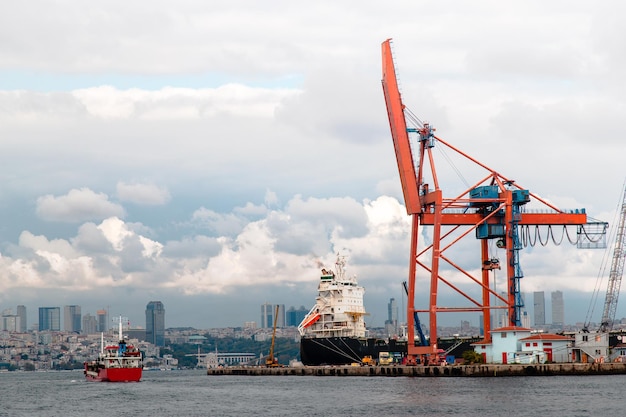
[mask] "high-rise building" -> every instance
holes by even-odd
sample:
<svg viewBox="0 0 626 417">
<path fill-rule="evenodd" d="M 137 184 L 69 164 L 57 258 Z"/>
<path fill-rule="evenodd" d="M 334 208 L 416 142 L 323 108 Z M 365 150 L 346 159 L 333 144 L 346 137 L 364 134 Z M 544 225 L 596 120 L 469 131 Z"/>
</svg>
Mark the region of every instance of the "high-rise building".
<svg viewBox="0 0 626 417">
<path fill-rule="evenodd" d="M 558 326 L 562 327 L 564 324 L 564 308 L 563 293 L 560 291 L 554 291 L 551 293 L 552 311 L 552 326 Z"/>
<path fill-rule="evenodd" d="M 534 326 L 543 326 L 546 324 L 545 315 L 545 296 L 543 291 L 537 291 L 539 292 L 534 292 L 533 296 L 534 318 Z"/>
<path fill-rule="evenodd" d="M 157 346 L 165 346 L 165 311 L 163 303 L 159 301 L 151 301 L 147 304 L 146 311 L 146 341 Z"/>
<path fill-rule="evenodd" d="M 13 314 L 12 309 L 5 309 L 0 316 L 0 330 L 2 331 L 15 332 L 19 332 L 20 322 L 20 317 Z"/>
<path fill-rule="evenodd" d="M 61 331 L 60 321 L 60 307 L 39 307 L 39 331 Z"/>
<path fill-rule="evenodd" d="M 274 311 L 276 314 L 276 308 L 277 310 L 276 323 L 276 327 L 280 328 L 284 328 L 285 326 L 285 305 L 283 304 L 279 304 L 274 306 Z"/>
<path fill-rule="evenodd" d="M 64 307 L 64 331 L 69 332 L 81 332 L 81 307 L 76 305 L 68 305 Z"/>
<path fill-rule="evenodd" d="M 393 335 L 398 335 L 398 307 L 395 298 L 390 298 L 388 305 L 388 317 L 385 323 L 386 330 L 388 335 L 395 336 Z"/>
<path fill-rule="evenodd" d="M 87 334 L 92 334 L 97 333 L 97 321 L 96 317 L 92 316 L 92 315 L 88 313 L 83 316 L 82 321 L 82 333 Z"/>
<path fill-rule="evenodd" d="M 297 326 L 303 321 L 309 311 L 303 306 L 296 310 L 293 306 L 286 312 L 286 322 L 287 326 Z"/>
<path fill-rule="evenodd" d="M 96 311 L 97 319 L 97 323 L 96 332 L 100 333 L 107 332 L 109 328 L 108 317 L 108 311 L 104 309 L 103 309 Z"/>
<path fill-rule="evenodd" d="M 273 327 L 274 317 L 273 319 L 274 313 L 274 306 L 269 303 L 265 303 L 261 305 L 261 328 L 268 328 Z"/>
<path fill-rule="evenodd" d="M 24 333 L 27 331 L 27 314 L 26 307 L 23 305 L 18 305 L 17 308 L 17 314 L 20 318 L 20 323 L 19 332 Z"/>
</svg>

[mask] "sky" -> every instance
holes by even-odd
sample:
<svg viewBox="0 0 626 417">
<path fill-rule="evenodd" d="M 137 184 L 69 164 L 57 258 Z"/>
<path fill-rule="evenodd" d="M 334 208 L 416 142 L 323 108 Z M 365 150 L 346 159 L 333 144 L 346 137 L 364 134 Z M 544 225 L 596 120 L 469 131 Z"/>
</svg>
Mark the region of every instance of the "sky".
<svg viewBox="0 0 626 417">
<path fill-rule="evenodd" d="M 591 217 L 614 224 L 624 185 L 626 68 L 625 4 L 617 1 L 410 1 L 224 2 L 176 1 L 92 2 L 35 0 L 12 4 L 0 16 L 0 310 L 27 305 L 29 325 L 37 321 L 37 307 L 81 305 L 83 314 L 107 307 L 111 316 L 128 316 L 132 325 L 145 326 L 145 306 L 154 299 L 165 303 L 167 327 L 192 326 L 198 328 L 240 326 L 246 321 L 259 321 L 262 302 L 310 308 L 315 300 L 320 266 L 333 267 L 337 253 L 347 256 L 348 270 L 365 287 L 369 326 L 383 326 L 392 296 L 405 308 L 401 284 L 408 277 L 410 221 L 406 214 L 381 85 L 381 43 L 391 37 L 403 101 L 414 114 L 436 127 L 437 136 L 562 209 L 584 208 Z M 602 303 L 607 280 L 600 281 L 605 252 L 561 244 L 522 250 L 522 292 L 563 290 L 566 322 L 584 321 L 597 288 Z M 451 163 L 447 168 L 444 153 L 439 180 L 445 196 L 455 196 L 460 183 L 471 184 L 482 178 Z M 468 269 L 480 268 L 480 252 L 465 250 L 461 263 Z M 427 278 L 417 282 L 418 298 L 428 294 Z M 595 307 L 593 321 L 600 321 L 602 305 Z M 616 316 L 626 316 L 626 305 L 620 304 Z"/>
</svg>

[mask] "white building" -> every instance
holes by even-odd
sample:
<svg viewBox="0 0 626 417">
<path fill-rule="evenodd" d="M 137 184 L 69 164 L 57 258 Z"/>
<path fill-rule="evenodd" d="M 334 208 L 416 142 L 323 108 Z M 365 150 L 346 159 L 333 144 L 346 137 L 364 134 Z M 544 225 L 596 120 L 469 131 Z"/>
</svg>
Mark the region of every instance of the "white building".
<svg viewBox="0 0 626 417">
<path fill-rule="evenodd" d="M 531 363 L 560 362 L 571 362 L 571 358 L 570 354 L 574 339 L 566 336 L 546 333 L 538 333 L 526 338 L 521 339 L 521 352 L 527 352 L 534 356 L 535 361 Z"/>
<path fill-rule="evenodd" d="M 482 356 L 484 363 L 504 364 L 511 363 L 518 363 L 521 350 L 520 340 L 531 336 L 531 329 L 521 327 L 509 326 L 491 330 L 491 342 L 487 342 L 483 341 L 472 344 L 474 350 Z"/>
</svg>

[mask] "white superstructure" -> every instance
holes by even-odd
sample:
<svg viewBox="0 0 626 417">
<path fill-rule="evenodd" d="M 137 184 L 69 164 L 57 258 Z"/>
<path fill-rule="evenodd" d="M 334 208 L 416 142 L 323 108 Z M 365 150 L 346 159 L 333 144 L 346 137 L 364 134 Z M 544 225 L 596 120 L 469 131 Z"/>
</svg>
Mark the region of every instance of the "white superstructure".
<svg viewBox="0 0 626 417">
<path fill-rule="evenodd" d="M 298 330 L 301 336 L 320 337 L 354 337 L 361 338 L 366 336 L 366 330 L 364 318 L 366 314 L 363 303 L 364 288 L 359 286 L 355 276 L 347 277 L 345 273 L 345 256 L 338 256 L 336 263 L 336 271 L 322 269 L 322 273 L 318 287 L 318 294 L 315 304 L 300 324 Z"/>
</svg>

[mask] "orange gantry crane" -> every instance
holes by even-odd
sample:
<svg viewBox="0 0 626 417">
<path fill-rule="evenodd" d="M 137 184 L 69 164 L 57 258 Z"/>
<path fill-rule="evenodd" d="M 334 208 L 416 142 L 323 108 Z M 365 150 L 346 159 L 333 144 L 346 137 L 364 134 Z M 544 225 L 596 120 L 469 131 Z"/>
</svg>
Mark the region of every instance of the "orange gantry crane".
<svg viewBox="0 0 626 417">
<path fill-rule="evenodd" d="M 522 247 L 540 242 L 543 246 L 550 236 L 556 244 L 555 229 L 562 225 L 561 241 L 566 234 L 569 241 L 584 249 L 605 246 L 606 222 L 590 222 L 584 209 L 563 211 L 434 135 L 435 130 L 430 124 L 421 122 L 406 109 L 399 91 L 390 39 L 382 43 L 382 84 L 407 213 L 412 219 L 409 271 L 407 293 L 408 363 L 433 363 L 439 360 L 437 342 L 437 318 L 439 313 L 455 312 L 459 313 L 474 312 L 481 313 L 485 342 L 491 341 L 491 314 L 496 310 L 503 312 L 509 326 L 521 327 L 523 303 L 519 283 L 523 276 L 519 259 Z M 452 198 L 444 197 L 437 174 L 433 149 L 437 145 L 450 149 L 486 173 L 466 190 Z M 478 239 L 481 253 L 480 262 L 467 270 L 458 262 L 453 261 L 454 252 L 450 249 L 472 234 Z M 416 278 L 418 270 L 430 278 L 429 309 L 415 308 Z M 466 302 L 465 306 L 443 306 L 439 304 L 440 284 Z M 490 271 L 505 269 L 507 286 L 503 296 L 490 283 Z M 506 264 L 501 268 L 499 260 L 489 252 L 494 240 L 498 249 L 506 251 Z M 428 313 L 429 338 L 422 335 L 418 313 Z M 427 243 L 422 243 L 417 240 L 424 226 L 433 226 Z M 530 210 L 525 207 L 531 201 L 542 208 Z M 568 226 L 576 228 L 575 239 L 569 235 Z M 415 337 L 415 326 L 420 336 L 418 341 Z M 547 240 L 541 240 L 542 231 Z"/>
</svg>

